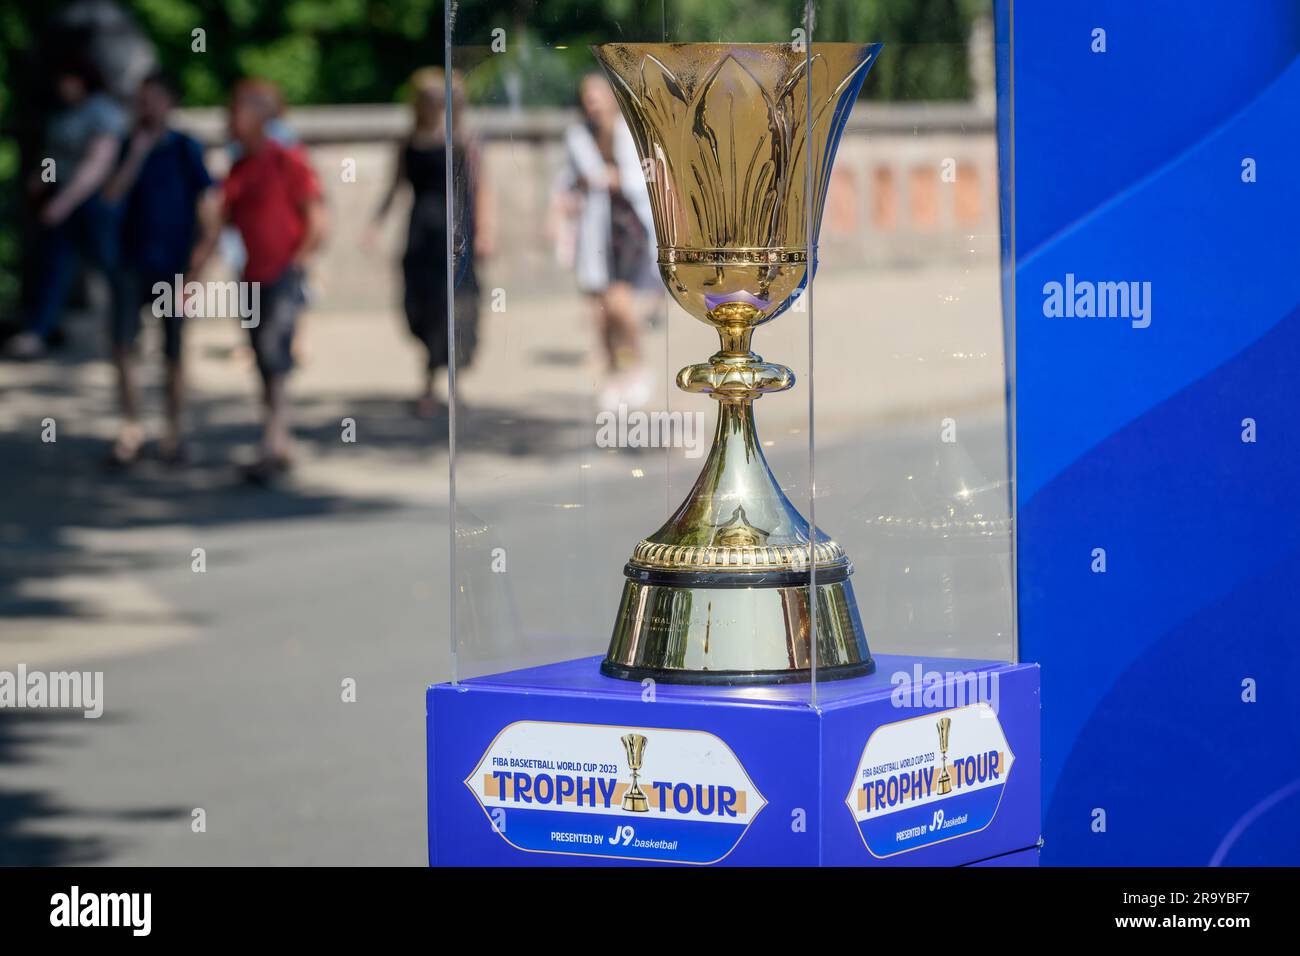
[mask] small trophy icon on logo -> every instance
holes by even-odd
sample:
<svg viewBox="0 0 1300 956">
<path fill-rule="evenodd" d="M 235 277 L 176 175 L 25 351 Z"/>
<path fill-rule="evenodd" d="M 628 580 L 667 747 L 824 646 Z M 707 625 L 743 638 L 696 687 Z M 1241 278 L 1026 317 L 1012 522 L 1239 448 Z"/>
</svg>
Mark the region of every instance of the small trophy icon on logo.
<svg viewBox="0 0 1300 956">
<path fill-rule="evenodd" d="M 644 735 L 629 733 L 620 738 L 624 748 L 632 777 L 632 784 L 623 796 L 622 809 L 629 812 L 647 812 L 649 808 L 647 796 L 641 789 L 638 782 L 638 772 L 641 768 L 647 739 Z"/>
<path fill-rule="evenodd" d="M 937 723 L 937 727 L 943 763 L 941 771 L 937 779 L 936 789 L 938 794 L 945 795 L 951 792 L 952 788 L 951 778 L 946 766 L 946 755 L 949 744 L 949 735 L 951 724 L 951 718 L 943 717 Z"/>
</svg>

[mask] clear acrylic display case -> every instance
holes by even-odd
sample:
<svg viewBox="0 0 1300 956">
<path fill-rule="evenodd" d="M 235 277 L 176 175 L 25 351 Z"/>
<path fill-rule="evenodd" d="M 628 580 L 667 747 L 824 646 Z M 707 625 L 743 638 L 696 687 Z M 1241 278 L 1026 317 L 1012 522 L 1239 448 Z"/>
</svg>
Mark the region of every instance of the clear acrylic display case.
<svg viewBox="0 0 1300 956">
<path fill-rule="evenodd" d="M 452 579 L 449 625 L 453 682 L 554 662 L 603 656 L 609 649 L 634 549 L 680 508 L 707 462 L 720 402 L 676 387 L 679 371 L 719 352 L 719 333 L 674 300 L 745 289 L 745 281 L 686 276 L 672 296 L 658 274 L 643 199 L 609 199 L 621 238 L 592 243 L 593 142 L 602 161 L 617 151 L 580 132 L 579 88 L 609 88 L 590 46 L 605 43 L 785 43 L 805 61 L 787 95 L 802 104 L 817 82 L 830 82 L 825 110 L 794 108 L 780 115 L 808 125 L 791 132 L 785 239 L 800 235 L 809 262 L 815 255 L 808 231 L 823 187 L 814 282 L 753 335 L 754 358 L 793 371 L 795 385 L 753 401 L 757 447 L 791 506 L 842 548 L 870 654 L 1006 660 L 1016 658 L 1010 349 L 1013 331 L 1002 289 L 1004 242 L 997 113 L 992 3 L 951 3 L 942 18 L 920 2 L 721 0 L 622 0 L 580 17 L 568 4 L 482 1 L 447 5 L 449 250 Z M 720 629 L 811 633 L 800 676 L 780 692 L 813 706 L 833 669 L 822 630 L 843 608 L 825 599 L 789 598 L 792 589 L 816 595 L 827 579 L 820 554 L 815 562 L 786 559 L 785 620 L 730 593 L 721 610 L 661 606 Z M 716 173 L 729 195 L 708 200 L 710 183 L 687 187 L 688 170 L 674 168 L 678 222 L 720 219 L 705 240 L 754 245 L 771 191 L 751 185 L 770 155 L 742 157 L 722 143 Z M 726 540 L 763 547 L 771 498 L 737 515 L 742 478 L 709 486 L 704 516 L 688 540 L 701 547 Z M 816 71 L 846 45 L 878 43 L 856 99 Z M 726 140 L 757 100 L 731 109 L 711 103 L 705 135 Z M 770 269 L 759 308 L 771 310 L 790 274 Z M 678 135 L 702 114 L 685 109 L 656 135 Z M 600 295 L 601 274 L 627 277 L 626 287 Z M 740 681 L 741 693 L 770 697 L 770 684 Z M 825 130 L 843 122 L 837 151 Z M 656 137 L 641 135 L 642 161 Z"/>
</svg>

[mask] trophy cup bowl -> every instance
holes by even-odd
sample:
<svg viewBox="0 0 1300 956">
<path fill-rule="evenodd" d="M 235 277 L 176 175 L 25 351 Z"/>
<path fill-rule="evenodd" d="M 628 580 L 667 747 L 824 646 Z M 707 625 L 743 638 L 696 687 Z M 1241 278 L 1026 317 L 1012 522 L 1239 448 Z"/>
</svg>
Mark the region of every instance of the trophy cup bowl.
<svg viewBox="0 0 1300 956">
<path fill-rule="evenodd" d="M 638 774 L 642 765 L 647 739 L 644 735 L 628 733 L 620 738 L 624 748 L 632 778 L 631 785 L 622 798 L 622 807 L 624 811 L 641 813 L 649 811 L 647 795 L 639 787 Z"/>
<path fill-rule="evenodd" d="M 684 502 L 660 529 L 637 544 L 625 569 L 625 584 L 602 674 L 623 679 L 705 684 L 755 684 L 809 681 L 815 665 L 818 679 L 853 677 L 874 669 L 849 580 L 853 568 L 842 548 L 803 519 L 771 474 L 755 432 L 752 403 L 764 394 L 794 387 L 791 369 L 765 361 L 750 348 L 754 330 L 787 310 L 807 286 L 816 265 L 816 241 L 836 147 L 860 87 L 881 46 L 815 42 L 809 51 L 799 44 L 608 44 L 591 48 L 609 77 L 642 159 L 656 229 L 659 271 L 671 295 L 688 313 L 718 330 L 721 347 L 708 361 L 681 369 L 676 382 L 684 391 L 708 395 L 719 403 L 715 437 L 703 470 Z"/>
</svg>

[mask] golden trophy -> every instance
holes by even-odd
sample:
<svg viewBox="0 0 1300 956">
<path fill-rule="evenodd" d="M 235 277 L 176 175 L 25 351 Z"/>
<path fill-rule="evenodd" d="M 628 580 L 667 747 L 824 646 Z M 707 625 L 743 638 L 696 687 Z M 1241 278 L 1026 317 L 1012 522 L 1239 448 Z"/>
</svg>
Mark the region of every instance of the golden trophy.
<svg viewBox="0 0 1300 956">
<path fill-rule="evenodd" d="M 853 566 L 839 545 L 809 524 L 787 498 L 770 471 L 754 429 L 753 402 L 764 394 L 791 389 L 795 377 L 788 367 L 766 362 L 750 348 L 754 329 L 784 313 L 806 288 L 816 265 L 816 242 L 836 145 L 880 44 L 814 43 L 809 51 L 799 44 L 610 44 L 592 47 L 611 82 L 642 159 L 657 233 L 659 271 L 671 295 L 689 314 L 717 329 L 722 347 L 706 362 L 681 369 L 676 384 L 687 392 L 709 395 L 719 403 L 715 439 L 702 471 L 686 499 L 661 528 L 638 543 L 624 571 L 627 578 L 602 674 L 625 679 L 705 684 L 751 684 L 808 681 L 815 661 L 818 679 L 851 678 L 874 670 L 849 580 Z"/>
<path fill-rule="evenodd" d="M 937 722 L 937 726 L 943 763 L 941 771 L 937 778 L 936 792 L 941 795 L 948 795 L 952 789 L 951 778 L 946 766 L 946 753 L 948 748 L 951 723 L 951 718 L 944 717 Z"/>
<path fill-rule="evenodd" d="M 644 735 L 628 733 L 620 738 L 624 747 L 632 778 L 632 785 L 625 793 L 622 800 L 623 811 L 634 812 L 648 812 L 648 802 L 646 794 L 639 788 L 638 773 L 641 768 L 647 739 Z"/>
</svg>

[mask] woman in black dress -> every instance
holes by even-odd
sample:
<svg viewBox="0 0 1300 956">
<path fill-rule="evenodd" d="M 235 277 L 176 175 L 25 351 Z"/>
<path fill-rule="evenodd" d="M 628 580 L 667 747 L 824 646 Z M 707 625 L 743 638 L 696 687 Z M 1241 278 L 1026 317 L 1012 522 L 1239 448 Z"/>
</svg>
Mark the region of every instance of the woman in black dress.
<svg viewBox="0 0 1300 956">
<path fill-rule="evenodd" d="M 411 81 L 414 121 L 411 133 L 399 147 L 394 178 L 375 215 L 373 227 L 378 228 L 404 183 L 409 183 L 413 193 L 406 248 L 403 258 L 404 308 L 410 331 L 425 347 L 427 358 L 424 388 L 416 403 L 417 413 L 428 417 L 436 413 L 440 404 L 435 392 L 436 371 L 448 364 L 447 309 L 447 222 L 445 104 L 445 73 L 439 68 L 417 70 Z M 464 95 L 458 77 L 453 73 L 453 139 L 452 148 L 455 225 L 452 247 L 455 288 L 456 368 L 470 364 L 477 344 L 479 293 L 476 260 L 488 253 L 491 233 L 490 211 L 486 207 L 478 144 L 466 131 L 464 121 Z"/>
</svg>

